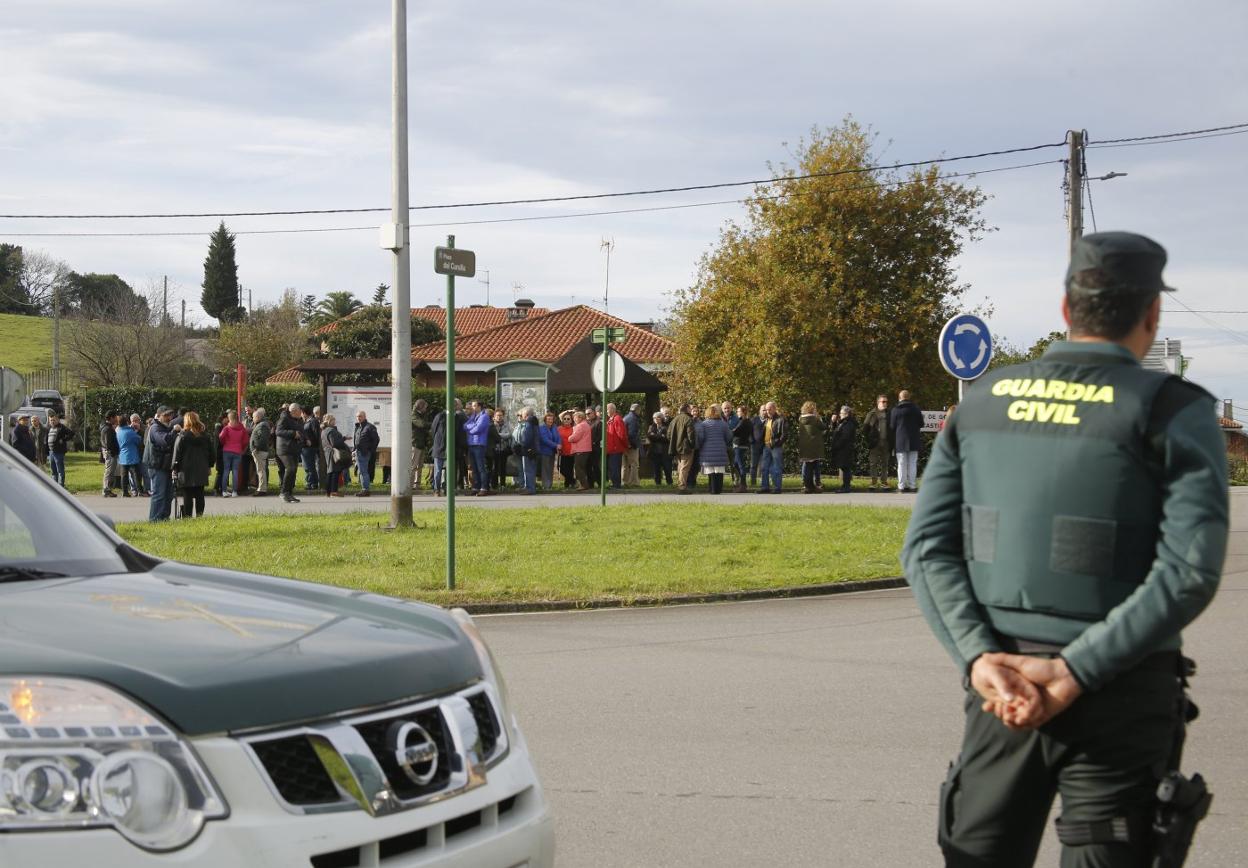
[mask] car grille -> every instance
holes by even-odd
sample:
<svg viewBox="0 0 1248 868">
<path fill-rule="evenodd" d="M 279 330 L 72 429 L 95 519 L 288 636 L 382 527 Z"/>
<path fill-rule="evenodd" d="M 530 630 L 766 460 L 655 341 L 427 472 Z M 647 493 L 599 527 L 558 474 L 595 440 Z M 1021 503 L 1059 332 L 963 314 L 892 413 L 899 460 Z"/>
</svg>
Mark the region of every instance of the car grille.
<svg viewBox="0 0 1248 868">
<path fill-rule="evenodd" d="M 341 798 L 337 788 L 317 756 L 306 736 L 296 735 L 290 737 L 255 743 L 252 747 L 282 798 L 292 805 L 319 805 L 339 802 Z"/>
<path fill-rule="evenodd" d="M 481 736 L 484 753 L 488 756 L 492 755 L 496 748 L 501 731 L 495 710 L 486 694 L 482 692 L 471 695 L 467 699 Z"/>
<path fill-rule="evenodd" d="M 402 799 L 410 799 L 437 792 L 444 788 L 448 782 L 452 765 L 448 762 L 439 763 L 434 779 L 424 786 L 418 786 L 409 779 L 400 768 L 387 742 L 390 729 L 394 724 L 410 720 L 421 726 L 431 737 L 437 746 L 439 755 L 443 757 L 452 757 L 453 745 L 444 719 L 439 709 L 435 707 L 415 714 L 403 714 L 359 724 L 355 727 L 380 765 L 395 794 Z"/>
<path fill-rule="evenodd" d="M 502 759 L 508 747 L 493 691 L 479 685 L 453 695 L 415 705 L 315 722 L 294 730 L 256 734 L 243 738 L 274 791 L 288 809 L 303 813 L 364 807 L 375 814 L 389 813 L 482 784 L 484 769 Z M 437 762 L 432 779 L 421 785 L 400 767 L 392 734 L 409 722 L 417 725 L 436 749 Z M 467 752 L 472 751 L 476 762 L 468 761 Z M 371 784 L 373 788 L 365 797 L 362 793 Z"/>
</svg>

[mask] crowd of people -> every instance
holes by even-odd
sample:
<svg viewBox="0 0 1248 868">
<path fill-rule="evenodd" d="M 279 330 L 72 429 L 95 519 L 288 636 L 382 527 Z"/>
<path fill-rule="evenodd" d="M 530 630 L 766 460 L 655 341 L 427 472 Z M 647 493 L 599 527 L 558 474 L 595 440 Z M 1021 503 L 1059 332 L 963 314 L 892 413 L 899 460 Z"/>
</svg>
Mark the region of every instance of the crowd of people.
<svg viewBox="0 0 1248 868">
<path fill-rule="evenodd" d="M 533 408 L 525 407 L 510 420 L 505 410 L 456 400 L 453 414 L 432 410 L 422 398 L 412 412 L 412 489 L 445 497 L 448 437 L 454 436 L 456 489 L 477 497 L 509 489 L 523 495 L 557 491 L 588 491 L 600 485 L 605 430 L 606 480 L 614 490 L 640 486 L 641 459 L 647 459 L 656 485 L 690 495 L 704 474 L 710 494 L 723 493 L 727 482 L 733 492 L 781 493 L 786 446 L 795 441 L 803 493 L 823 493 L 823 470 L 832 472 L 837 492 L 849 492 L 861 440 L 867 451 L 871 491 L 889 490 L 892 462 L 896 459 L 898 491 L 915 491 L 923 415 L 905 390 L 893 408 L 884 394 L 861 421 L 847 405 L 825 417 L 812 400 L 804 403 L 794 422 L 771 401 L 754 410 L 728 402 L 660 408 L 648 421 L 637 403 L 621 414 L 615 404 L 545 413 L 540 420 Z M 103 496 L 150 497 L 149 520 L 203 515 L 206 497 L 267 496 L 270 492 L 269 461 L 276 465 L 279 496 L 295 504 L 297 470 L 304 468 L 304 490 L 340 498 L 355 472 L 359 497 L 370 497 L 379 457 L 380 433 L 364 411 L 357 412 L 348 435 L 333 415 L 294 403 L 280 407 L 274 421 L 264 407 L 222 412 L 210 429 L 196 411 L 160 406 L 150 419 L 110 410 L 99 425 Z M 53 412 L 46 427 L 37 419 L 21 418 L 10 437 L 16 449 L 65 485 L 65 455 L 75 434 Z M 389 482 L 389 468 L 383 460 L 382 483 Z"/>
<path fill-rule="evenodd" d="M 898 462 L 898 490 L 915 492 L 917 460 L 922 447 L 923 414 L 904 390 L 894 408 L 883 394 L 861 424 L 848 405 L 825 419 L 813 402 L 806 401 L 795 424 L 771 401 L 754 411 L 728 402 L 661 408 L 647 421 L 638 403 L 621 413 L 615 404 L 545 413 L 540 420 L 532 408 L 524 408 L 510 421 L 505 411 L 472 401 L 465 407 L 457 400 L 452 423 L 444 410 L 431 417 L 421 401 L 413 411 L 413 489 L 420 490 L 427 458 L 431 460 L 430 490 L 438 496 L 446 493 L 445 471 L 447 430 L 455 431 L 457 488 L 481 497 L 512 485 L 521 495 L 553 490 L 587 491 L 600 485 L 605 431 L 606 479 L 612 489 L 639 487 L 641 460 L 647 458 L 656 487 L 671 486 L 681 495 L 694 492 L 699 474 L 706 476 L 710 494 L 723 493 L 727 479 L 735 492 L 781 493 L 786 443 L 795 440 L 802 469 L 802 490 L 807 493 L 823 492 L 822 471 L 825 465 L 841 477 L 836 491 L 849 492 L 860 438 L 864 438 L 870 460 L 871 490 L 888 490 L 893 456 Z"/>
</svg>

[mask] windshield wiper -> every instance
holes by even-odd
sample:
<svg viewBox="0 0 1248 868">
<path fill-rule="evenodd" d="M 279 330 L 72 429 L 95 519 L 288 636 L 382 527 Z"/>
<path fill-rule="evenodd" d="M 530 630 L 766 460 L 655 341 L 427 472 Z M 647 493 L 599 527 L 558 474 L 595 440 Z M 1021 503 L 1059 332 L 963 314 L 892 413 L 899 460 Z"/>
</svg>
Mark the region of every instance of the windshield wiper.
<svg viewBox="0 0 1248 868">
<path fill-rule="evenodd" d="M 0 565 L 0 583 L 6 582 L 25 581 L 65 577 L 63 573 L 13 565 Z"/>
</svg>

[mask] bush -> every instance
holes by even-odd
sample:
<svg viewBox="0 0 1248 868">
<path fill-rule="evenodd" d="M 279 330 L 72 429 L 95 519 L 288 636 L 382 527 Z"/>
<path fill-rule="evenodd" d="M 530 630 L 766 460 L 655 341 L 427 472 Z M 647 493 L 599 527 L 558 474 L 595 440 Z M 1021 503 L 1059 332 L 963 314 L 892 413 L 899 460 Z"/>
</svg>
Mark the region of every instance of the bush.
<svg viewBox="0 0 1248 868">
<path fill-rule="evenodd" d="M 203 388 L 199 389 L 155 388 L 135 386 L 89 388 L 84 395 L 68 398 L 74 430 L 86 438 L 85 449 L 98 449 L 98 429 L 104 414 L 113 409 L 125 414 L 139 413 L 146 421 L 162 403 L 176 409 L 191 409 L 198 413 L 206 424 L 211 426 L 220 414 L 235 407 L 235 390 L 231 388 Z M 246 393 L 246 403 L 275 409 L 279 404 L 295 402 L 310 407 L 320 402 L 318 388 L 312 385 L 291 385 L 271 386 L 260 384 L 249 387 Z"/>
<path fill-rule="evenodd" d="M 446 408 L 446 388 L 435 388 L 415 387 L 411 390 L 413 403 L 419 399 L 423 399 L 429 404 L 431 416 Z M 462 401 L 466 407 L 469 401 L 478 400 L 490 405 L 495 402 L 495 390 L 490 387 L 474 386 L 456 387 L 456 397 Z"/>
<path fill-rule="evenodd" d="M 257 384 L 248 388 L 246 394 L 246 402 L 253 407 L 264 407 L 271 418 L 276 419 L 277 415 L 276 408 L 282 404 L 297 403 L 301 406 L 309 409 L 320 404 L 321 400 L 319 387 L 312 384 L 293 384 L 271 385 Z M 230 407 L 234 406 L 234 390 L 227 390 L 230 395 Z"/>
<path fill-rule="evenodd" d="M 1228 459 L 1228 465 L 1229 481 L 1232 486 L 1239 486 L 1248 485 L 1248 459 L 1236 456 L 1230 456 Z"/>
</svg>

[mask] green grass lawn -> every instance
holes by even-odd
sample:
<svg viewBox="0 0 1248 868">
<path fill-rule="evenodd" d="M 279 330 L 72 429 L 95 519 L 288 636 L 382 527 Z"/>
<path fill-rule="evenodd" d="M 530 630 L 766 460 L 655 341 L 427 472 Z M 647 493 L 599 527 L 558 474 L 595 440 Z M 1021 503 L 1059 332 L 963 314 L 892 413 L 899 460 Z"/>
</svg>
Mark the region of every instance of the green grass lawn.
<svg viewBox="0 0 1248 868">
<path fill-rule="evenodd" d="M 909 509 L 847 506 L 719 505 L 682 502 L 678 503 L 556 509 L 463 510 L 457 513 L 457 591 L 445 591 L 445 512 L 418 512 L 414 531 L 392 532 L 379 528 L 389 517 L 378 513 L 207 517 L 157 525 L 121 524 L 117 530 L 137 547 L 157 555 L 189 562 L 275 574 L 443 604 L 496 601 L 617 599 L 625 602 L 638 597 L 758 589 L 895 576 Z"/>
<path fill-rule="evenodd" d="M 0 366 L 11 368 L 23 374 L 32 370 L 51 367 L 52 361 L 51 343 L 52 319 L 46 318 L 8 314 L 0 314 Z"/>
</svg>

